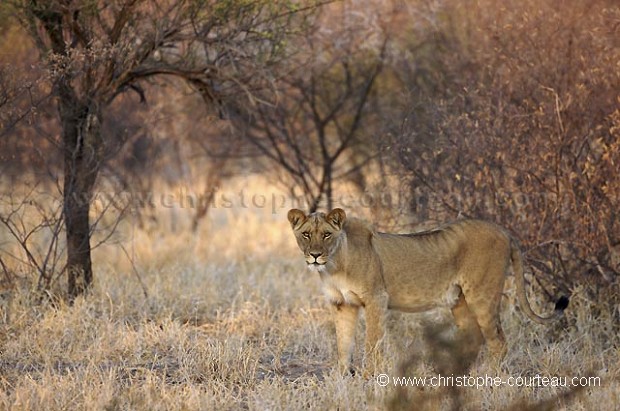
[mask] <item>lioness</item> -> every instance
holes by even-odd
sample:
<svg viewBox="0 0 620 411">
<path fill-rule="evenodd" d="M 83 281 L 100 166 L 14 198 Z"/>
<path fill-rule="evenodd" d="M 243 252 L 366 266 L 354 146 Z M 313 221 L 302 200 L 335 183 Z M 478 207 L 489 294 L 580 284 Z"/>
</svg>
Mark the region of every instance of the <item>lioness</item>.
<svg viewBox="0 0 620 411">
<path fill-rule="evenodd" d="M 338 362 L 342 372 L 349 370 L 359 308 L 364 308 L 367 323 L 365 349 L 367 356 L 375 351 L 384 331 L 384 315 L 388 309 L 410 312 L 418 312 L 444 306 L 450 307 L 459 328 L 474 327 L 478 335 L 482 335 L 492 355 L 502 358 L 505 352 L 505 342 L 499 319 L 499 306 L 503 288 L 506 270 L 512 265 L 516 280 L 517 297 L 522 310 L 530 318 L 539 323 L 546 324 L 560 317 L 569 300 L 564 296 L 557 301 L 554 314 L 543 318 L 532 311 L 526 296 L 522 257 L 514 240 L 498 226 L 478 220 L 464 220 L 429 231 L 398 235 L 378 232 L 362 220 L 346 218 L 345 210 L 337 208 L 326 214 L 318 212 L 307 215 L 301 210 L 293 209 L 288 212 L 288 219 L 292 227 L 299 247 L 304 254 L 308 267 L 319 272 L 325 293 L 333 308 L 337 336 Z"/>
</svg>

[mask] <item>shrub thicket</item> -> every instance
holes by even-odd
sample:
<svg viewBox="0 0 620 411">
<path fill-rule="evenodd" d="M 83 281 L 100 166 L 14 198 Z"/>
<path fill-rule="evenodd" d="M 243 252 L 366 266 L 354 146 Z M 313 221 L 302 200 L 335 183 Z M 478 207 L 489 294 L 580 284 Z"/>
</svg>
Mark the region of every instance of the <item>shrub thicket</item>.
<svg viewBox="0 0 620 411">
<path fill-rule="evenodd" d="M 605 285 L 619 273 L 620 227 L 617 216 L 620 194 L 620 110 L 619 31 L 620 11 L 613 1 L 538 2 L 533 0 L 502 2 L 480 0 L 474 6 L 448 0 L 440 10 L 416 10 L 428 17 L 427 24 L 417 27 L 396 41 L 405 45 L 393 71 L 408 91 L 404 118 L 390 143 L 392 157 L 410 176 L 411 208 L 421 220 L 429 218 L 443 220 L 461 215 L 492 220 L 510 229 L 520 240 L 530 263 L 545 278 L 558 277 L 566 288 L 576 281 L 586 280 Z"/>
</svg>

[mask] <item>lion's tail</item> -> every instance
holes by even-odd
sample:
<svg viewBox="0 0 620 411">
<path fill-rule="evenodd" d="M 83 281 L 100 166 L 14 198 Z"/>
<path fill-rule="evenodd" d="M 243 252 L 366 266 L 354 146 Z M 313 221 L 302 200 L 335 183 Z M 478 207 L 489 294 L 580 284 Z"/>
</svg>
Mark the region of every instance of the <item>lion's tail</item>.
<svg viewBox="0 0 620 411">
<path fill-rule="evenodd" d="M 569 298 L 565 296 L 562 296 L 556 301 L 554 313 L 546 317 L 538 316 L 532 309 L 526 295 L 526 287 L 523 266 L 523 259 L 521 253 L 513 239 L 511 242 L 511 257 L 516 284 L 517 295 L 521 309 L 530 319 L 541 324 L 550 324 L 563 316 L 563 312 L 567 307 L 569 303 Z"/>
</svg>

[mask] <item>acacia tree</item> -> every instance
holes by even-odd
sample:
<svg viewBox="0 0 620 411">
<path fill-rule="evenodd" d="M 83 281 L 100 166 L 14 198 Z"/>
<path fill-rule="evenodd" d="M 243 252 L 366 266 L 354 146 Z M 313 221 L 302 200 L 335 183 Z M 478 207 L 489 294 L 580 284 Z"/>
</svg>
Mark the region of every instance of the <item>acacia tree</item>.
<svg viewBox="0 0 620 411">
<path fill-rule="evenodd" d="M 388 38 L 385 34 L 373 45 L 361 44 L 352 41 L 344 46 L 335 44 L 331 36 L 316 35 L 305 40 L 304 54 L 299 57 L 298 70 L 291 71 L 277 81 L 278 96 L 271 104 L 260 106 L 248 113 L 237 113 L 236 122 L 243 130 L 243 136 L 266 157 L 277 165 L 286 175 L 293 196 L 297 198 L 296 188 L 301 190 L 301 195 L 312 213 L 324 202 L 328 209 L 334 208 L 333 183 L 338 180 L 355 180 L 359 173 L 377 153 L 368 145 L 369 135 L 364 129 L 370 127 L 376 114 L 372 110 L 373 93 L 383 67 Z M 339 33 L 336 37 L 345 40 L 351 29 L 345 27 L 345 34 Z"/>
<path fill-rule="evenodd" d="M 208 104 L 224 104 L 233 97 L 237 104 L 258 104 L 255 91 L 267 89 L 270 79 L 269 68 L 285 57 L 285 39 L 305 26 L 304 22 L 315 5 L 302 6 L 285 0 L 268 1 L 168 0 L 23 0 L 14 3 L 15 12 L 34 40 L 40 52 L 40 62 L 50 73 L 50 84 L 55 97 L 61 126 L 60 146 L 64 160 L 63 201 L 67 248 L 68 293 L 71 299 L 84 292 L 92 282 L 90 206 L 99 172 L 105 160 L 110 137 L 102 134 L 102 125 L 106 117 L 106 109 L 124 92 L 136 92 L 143 102 L 146 98 L 146 86 L 156 76 L 173 76 L 186 82 L 202 95 Z"/>
</svg>

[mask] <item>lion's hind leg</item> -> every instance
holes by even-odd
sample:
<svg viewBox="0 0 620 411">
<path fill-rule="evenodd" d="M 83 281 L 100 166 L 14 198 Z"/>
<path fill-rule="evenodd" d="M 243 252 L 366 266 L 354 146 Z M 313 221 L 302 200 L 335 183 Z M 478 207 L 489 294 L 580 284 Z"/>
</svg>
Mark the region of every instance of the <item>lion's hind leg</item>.
<svg viewBox="0 0 620 411">
<path fill-rule="evenodd" d="M 484 339 L 479 325 L 475 316 L 468 305 L 462 291 L 456 303 L 451 309 L 458 331 L 457 335 L 462 348 L 457 355 L 464 357 L 460 359 L 467 362 L 473 361 L 477 356 Z"/>
<path fill-rule="evenodd" d="M 506 346 L 504 334 L 500 322 L 499 313 L 501 293 L 491 296 L 486 295 L 479 298 L 468 299 L 466 292 L 464 297 L 468 302 L 469 308 L 473 314 L 487 345 L 488 350 L 491 355 L 498 360 L 502 359 L 506 352 Z"/>
<path fill-rule="evenodd" d="M 473 339 L 473 342 L 480 344 L 483 340 L 483 336 L 481 333 L 480 327 L 473 313 L 469 307 L 462 292 L 461 292 L 455 305 L 451 309 L 453 315 L 455 320 L 455 323 L 461 333 L 466 333 L 468 337 Z"/>
</svg>

